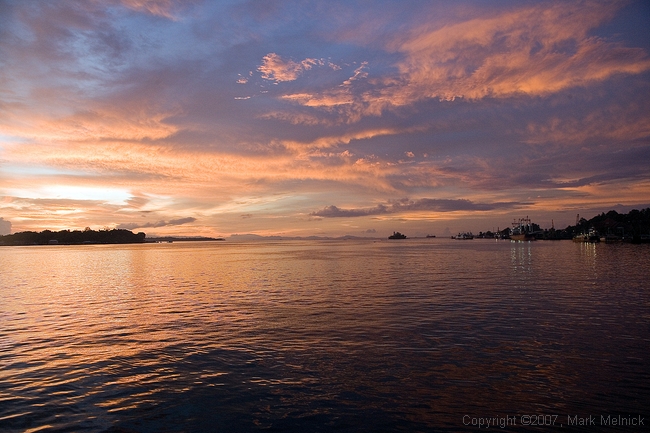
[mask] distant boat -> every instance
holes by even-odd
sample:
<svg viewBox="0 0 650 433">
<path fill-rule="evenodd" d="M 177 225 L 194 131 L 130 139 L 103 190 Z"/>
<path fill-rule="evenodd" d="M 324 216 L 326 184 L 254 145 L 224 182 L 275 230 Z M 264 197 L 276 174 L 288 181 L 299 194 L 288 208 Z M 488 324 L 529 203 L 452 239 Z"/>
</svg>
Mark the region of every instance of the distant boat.
<svg viewBox="0 0 650 433">
<path fill-rule="evenodd" d="M 390 239 L 406 239 L 407 237 L 407 236 L 399 232 L 392 232 L 394 233 L 387 238 Z"/>
<path fill-rule="evenodd" d="M 454 239 L 459 240 L 469 240 L 474 239 L 474 235 L 470 232 L 462 232 L 464 233 L 460 233 L 454 237 Z"/>
<path fill-rule="evenodd" d="M 436 238 L 436 236 L 434 235 L 427 235 L 426 238 Z"/>
<path fill-rule="evenodd" d="M 623 242 L 623 237 L 612 234 L 607 234 L 605 235 L 600 237 L 600 241 L 603 242 L 608 243 Z"/>
<path fill-rule="evenodd" d="M 511 240 L 518 241 L 531 241 L 536 240 L 531 220 L 527 216 L 526 218 L 522 218 L 517 221 L 513 221 L 509 236 Z"/>
<path fill-rule="evenodd" d="M 600 237 L 599 235 L 594 228 L 590 228 L 588 232 L 579 234 L 573 237 L 573 241 L 576 242 L 583 242 L 596 243 L 600 242 Z"/>
</svg>

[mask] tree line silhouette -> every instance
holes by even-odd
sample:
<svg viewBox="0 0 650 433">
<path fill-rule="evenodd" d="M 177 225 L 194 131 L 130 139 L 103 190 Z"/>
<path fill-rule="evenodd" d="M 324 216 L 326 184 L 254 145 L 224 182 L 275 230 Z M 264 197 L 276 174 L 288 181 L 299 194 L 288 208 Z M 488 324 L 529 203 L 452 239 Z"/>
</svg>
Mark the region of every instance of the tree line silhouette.
<svg viewBox="0 0 650 433">
<path fill-rule="evenodd" d="M 89 244 L 118 244 L 141 243 L 145 242 L 146 234 L 142 232 L 136 234 L 131 231 L 123 229 L 106 229 L 97 231 L 87 228 L 83 231 L 77 230 L 72 231 L 68 230 L 54 231 L 46 230 L 39 232 L 28 231 L 0 236 L 0 245 L 37 245 L 60 244 L 66 245 Z"/>
<path fill-rule="evenodd" d="M 646 208 L 641 210 L 634 209 L 627 213 L 621 214 L 614 210 L 594 216 L 590 219 L 580 218 L 575 225 L 570 225 L 563 229 L 546 229 L 542 230 L 539 225 L 532 223 L 532 229 L 536 234 L 537 239 L 546 239 L 550 240 L 571 239 L 575 236 L 583 233 L 587 233 L 591 228 L 595 229 L 600 235 L 613 235 L 622 237 L 633 242 L 641 239 L 642 236 L 650 234 L 650 208 Z M 493 232 L 479 233 L 478 237 L 493 237 Z M 502 236 L 507 237 L 510 229 L 506 228 L 499 232 Z"/>
<path fill-rule="evenodd" d="M 634 209 L 626 214 L 620 214 L 613 210 L 606 213 L 602 213 L 588 220 L 581 218 L 576 226 L 571 226 L 567 229 L 572 229 L 577 233 L 585 232 L 592 227 L 602 234 L 610 233 L 615 234 L 623 234 L 635 236 L 650 234 L 650 208 L 646 208 L 641 210 Z"/>
</svg>

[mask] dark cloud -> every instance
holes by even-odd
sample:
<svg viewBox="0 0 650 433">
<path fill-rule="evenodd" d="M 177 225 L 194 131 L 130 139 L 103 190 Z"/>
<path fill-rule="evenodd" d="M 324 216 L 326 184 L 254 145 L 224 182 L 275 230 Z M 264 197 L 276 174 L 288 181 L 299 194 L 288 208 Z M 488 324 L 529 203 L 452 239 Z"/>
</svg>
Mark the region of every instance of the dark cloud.
<svg viewBox="0 0 650 433">
<path fill-rule="evenodd" d="M 499 209 L 512 209 L 522 205 L 524 203 L 513 202 L 477 203 L 463 199 L 429 199 L 427 198 L 415 200 L 405 198 L 394 201 L 390 201 L 388 205 L 381 204 L 371 208 L 349 209 L 341 209 L 334 205 L 328 206 L 319 211 L 311 212 L 311 216 L 327 218 L 348 217 L 356 217 L 400 213 L 398 212 L 417 211 L 453 212 L 454 211 L 487 211 Z"/>
<path fill-rule="evenodd" d="M 314 216 L 327 218 L 346 217 L 357 217 L 375 215 L 390 213 L 387 207 L 383 205 L 379 205 L 373 208 L 359 209 L 341 209 L 334 205 L 330 205 L 319 211 L 313 212 L 309 215 Z"/>
<path fill-rule="evenodd" d="M 193 222 L 196 221 L 196 218 L 190 217 L 185 217 L 187 218 L 174 219 L 167 221 L 161 220 L 153 223 L 149 222 L 143 224 L 139 223 L 124 223 L 117 226 L 118 229 L 125 229 L 130 230 L 138 228 L 156 228 L 168 226 L 175 226 Z"/>
</svg>

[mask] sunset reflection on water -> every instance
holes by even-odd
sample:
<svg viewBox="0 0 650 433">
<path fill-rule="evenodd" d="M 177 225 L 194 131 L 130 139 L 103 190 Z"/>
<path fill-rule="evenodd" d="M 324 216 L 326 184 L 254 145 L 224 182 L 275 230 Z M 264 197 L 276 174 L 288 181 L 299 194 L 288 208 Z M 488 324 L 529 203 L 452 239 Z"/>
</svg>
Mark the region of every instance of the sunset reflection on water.
<svg viewBox="0 0 650 433">
<path fill-rule="evenodd" d="M 290 431 L 339 429 L 353 431 L 395 430 L 428 431 L 432 429 L 473 430 L 460 422 L 463 414 L 594 413 L 644 413 L 650 396 L 648 366 L 649 339 L 647 331 L 649 296 L 646 278 L 650 266 L 647 246 L 574 244 L 570 242 L 449 241 L 451 240 L 361 241 L 293 241 L 258 243 L 190 243 L 96 246 L 0 247 L 2 303 L 0 307 L 0 402 L 0 422 L 13 432 L 52 425 L 51 430 L 103 430 L 115 425 L 137 431 L 189 431 L 282 429 Z"/>
</svg>

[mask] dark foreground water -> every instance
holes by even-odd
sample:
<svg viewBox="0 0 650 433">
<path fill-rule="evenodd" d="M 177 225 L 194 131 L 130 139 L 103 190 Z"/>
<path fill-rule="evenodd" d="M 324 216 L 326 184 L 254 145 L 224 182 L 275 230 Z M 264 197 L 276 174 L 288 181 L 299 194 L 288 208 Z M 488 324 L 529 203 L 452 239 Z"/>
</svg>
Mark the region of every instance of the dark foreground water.
<svg viewBox="0 0 650 433">
<path fill-rule="evenodd" d="M 216 432 L 401 431 L 481 431 L 489 421 L 491 429 L 550 431 L 549 424 L 567 431 L 638 431 L 650 425 L 650 245 L 575 244 L 567 241 L 518 243 L 508 241 L 425 239 L 400 241 L 292 241 L 249 244 L 225 242 L 95 246 L 0 247 L 0 431 L 19 432 L 54 431 Z"/>
</svg>

